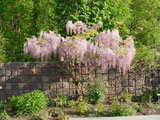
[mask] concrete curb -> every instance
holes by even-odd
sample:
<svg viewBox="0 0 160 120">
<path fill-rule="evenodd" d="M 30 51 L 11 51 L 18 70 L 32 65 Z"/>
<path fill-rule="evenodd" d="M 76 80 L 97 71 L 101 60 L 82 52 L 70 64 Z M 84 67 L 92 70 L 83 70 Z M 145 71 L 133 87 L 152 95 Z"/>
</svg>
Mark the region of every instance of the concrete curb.
<svg viewBox="0 0 160 120">
<path fill-rule="evenodd" d="M 151 115 L 149 116 L 136 116 L 130 117 L 132 116 L 126 117 L 103 117 L 89 118 L 71 118 L 68 120 L 160 120 L 160 115 Z"/>
</svg>

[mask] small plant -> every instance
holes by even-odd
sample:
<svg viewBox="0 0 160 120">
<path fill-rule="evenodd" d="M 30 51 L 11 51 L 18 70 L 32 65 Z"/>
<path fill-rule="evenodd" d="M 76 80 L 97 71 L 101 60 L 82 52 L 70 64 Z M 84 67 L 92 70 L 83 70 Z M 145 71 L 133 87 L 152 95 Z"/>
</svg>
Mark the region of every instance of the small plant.
<svg viewBox="0 0 160 120">
<path fill-rule="evenodd" d="M 122 104 L 124 105 L 120 104 L 121 103 L 117 100 L 119 99 L 115 99 L 112 104 L 111 113 L 110 111 L 109 116 L 131 116 L 135 115 L 136 111 L 133 107 L 127 104 Z"/>
<path fill-rule="evenodd" d="M 97 109 L 96 113 L 97 115 L 101 115 L 104 114 L 105 110 L 103 106 L 99 104 L 100 105 L 96 105 L 95 108 Z"/>
<path fill-rule="evenodd" d="M 158 96 L 157 95 L 160 91 L 160 90 L 154 89 L 153 91 L 152 89 L 151 95 L 152 93 L 152 97 L 156 102 L 158 100 Z"/>
<path fill-rule="evenodd" d="M 143 106 L 138 106 L 137 109 L 138 112 L 140 112 L 144 110 Z"/>
<path fill-rule="evenodd" d="M 152 94 L 150 94 L 148 100 L 148 101 L 151 105 L 153 97 Z"/>
<path fill-rule="evenodd" d="M 78 104 L 77 108 L 78 112 L 78 113 L 83 114 L 89 113 L 88 112 L 88 107 L 86 102 L 82 101 L 81 100 Z"/>
<path fill-rule="evenodd" d="M 65 111 L 63 111 L 59 113 L 58 116 L 58 120 L 69 120 L 69 117 L 63 112 Z"/>
<path fill-rule="evenodd" d="M 3 110 L 2 112 L 1 110 L 1 120 L 9 120 L 9 116 L 7 112 L 5 111 L 7 110 Z"/>
<path fill-rule="evenodd" d="M 121 95 L 121 96 L 123 100 L 123 101 L 128 103 L 131 102 L 132 98 L 132 95 L 126 92 L 122 92 Z"/>
<path fill-rule="evenodd" d="M 68 102 L 68 106 L 72 108 L 74 108 L 76 105 L 76 101 L 72 100 Z"/>
<path fill-rule="evenodd" d="M 65 113 L 63 109 L 64 108 L 55 108 L 50 110 L 49 109 L 48 114 L 53 117 L 57 117 L 58 119 L 59 120 L 68 120 L 68 117 Z"/>
<path fill-rule="evenodd" d="M 81 98 L 83 97 L 80 97 L 77 104 L 77 111 L 78 113 L 83 115 L 87 113 L 88 113 L 88 103 Z"/>
<path fill-rule="evenodd" d="M 64 95 L 60 95 L 56 97 L 58 98 L 57 99 L 56 103 L 58 106 L 56 107 L 65 107 L 66 106 L 68 101 L 68 97 Z"/>
<path fill-rule="evenodd" d="M 48 99 L 44 93 L 38 90 L 35 91 L 21 95 L 22 96 L 13 96 L 11 99 L 10 104 L 13 111 L 15 111 L 18 116 L 33 115 L 40 111 L 41 110 L 45 107 L 46 107 L 48 103 Z"/>
<path fill-rule="evenodd" d="M 106 85 L 102 80 L 100 82 L 100 79 L 96 79 L 93 83 L 93 84 L 90 85 L 87 90 L 87 98 L 89 103 L 97 104 L 102 103 L 105 98 L 106 90 L 107 90 Z"/>
<path fill-rule="evenodd" d="M 144 95 L 142 96 L 141 97 L 141 102 L 145 102 L 146 103 L 148 101 L 146 96 Z"/>
</svg>

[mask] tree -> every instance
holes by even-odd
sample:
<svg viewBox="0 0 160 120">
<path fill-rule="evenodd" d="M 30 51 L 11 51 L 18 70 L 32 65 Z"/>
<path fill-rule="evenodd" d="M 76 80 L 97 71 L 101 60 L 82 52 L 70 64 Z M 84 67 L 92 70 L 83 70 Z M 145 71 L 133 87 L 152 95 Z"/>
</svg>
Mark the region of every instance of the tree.
<svg viewBox="0 0 160 120">
<path fill-rule="evenodd" d="M 126 40 L 122 41 L 122 39 L 119 34 L 119 31 L 114 29 L 115 30 L 110 31 L 110 30 L 99 33 L 99 35 L 97 31 L 99 27 L 102 27 L 103 23 L 99 22 L 95 25 L 91 27 L 88 27 L 80 21 L 78 21 L 74 23 L 71 22 L 73 21 L 68 21 L 66 25 L 66 29 L 68 34 L 72 34 L 73 32 L 77 34 L 76 36 L 68 37 L 65 38 L 59 35 L 58 35 L 51 31 L 49 33 L 41 31 L 40 36 L 41 37 L 35 38 L 37 37 L 33 37 L 27 41 L 24 45 L 24 53 L 26 54 L 30 53 L 32 57 L 37 58 L 41 58 L 42 62 L 45 58 L 47 59 L 51 58 L 52 55 L 56 56 L 57 55 L 57 53 L 60 58 L 64 58 L 65 61 L 71 61 L 71 63 L 77 60 L 81 61 L 84 65 L 91 66 L 96 64 L 101 67 L 101 68 L 104 72 L 108 70 L 109 66 L 116 67 L 118 68 L 120 72 L 125 73 L 127 69 L 128 70 L 135 55 L 134 41 L 133 41 L 132 37 L 128 37 Z M 91 41 L 87 41 L 87 36 L 84 35 L 87 34 L 92 34 L 93 31 L 98 34 Z"/>
<path fill-rule="evenodd" d="M 159 59 L 159 54 L 160 36 L 160 1 L 158 0 L 133 0 L 132 8 L 133 10 L 133 16 L 131 20 L 130 28 L 130 32 L 135 38 L 137 50 L 135 61 L 136 66 L 140 65 L 141 68 L 145 68 L 149 66 L 157 66 L 157 62 Z"/>
<path fill-rule="evenodd" d="M 40 30 L 45 30 L 54 29 L 55 23 L 53 20 L 54 14 L 54 0 L 43 0 L 39 1 L 35 0 L 0 0 L 0 26 L 2 30 L 2 33 L 5 38 L 7 38 L 7 44 L 5 48 L 6 52 L 6 61 L 32 61 L 36 60 L 30 57 L 32 56 L 24 56 L 23 51 L 23 45 L 27 38 L 29 38 L 34 35 L 38 37 Z"/>
<path fill-rule="evenodd" d="M 66 22 L 70 20 L 74 22 L 80 20 L 84 22 L 86 24 L 90 26 L 100 21 L 104 23 L 104 29 L 113 29 L 117 27 L 119 27 L 120 30 L 123 36 L 125 36 L 128 32 L 128 21 L 131 15 L 131 10 L 130 8 L 131 0 L 55 0 L 56 5 L 55 14 L 56 14 L 55 23 L 56 21 L 59 28 L 57 28 L 59 32 L 63 35 L 67 35 L 65 33 L 65 27 Z"/>
</svg>

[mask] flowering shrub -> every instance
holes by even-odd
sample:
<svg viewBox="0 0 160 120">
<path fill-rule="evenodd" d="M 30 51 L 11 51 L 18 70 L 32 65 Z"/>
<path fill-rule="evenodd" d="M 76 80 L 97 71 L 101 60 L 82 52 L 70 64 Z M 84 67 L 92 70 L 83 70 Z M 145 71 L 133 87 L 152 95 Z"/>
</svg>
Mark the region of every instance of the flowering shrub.
<svg viewBox="0 0 160 120">
<path fill-rule="evenodd" d="M 26 54 L 30 53 L 34 58 L 41 58 L 42 61 L 45 58 L 50 58 L 52 54 L 53 55 L 56 56 L 57 54 L 62 58 L 65 60 L 69 59 L 74 60 L 77 58 L 85 65 L 94 65 L 96 64 L 102 67 L 103 72 L 104 71 L 108 70 L 108 67 L 112 66 L 113 67 L 118 67 L 119 71 L 125 73 L 126 70 L 128 70 L 132 62 L 135 55 L 135 51 L 133 38 L 132 37 L 128 37 L 127 39 L 123 41 L 119 34 L 119 31 L 115 29 L 111 31 L 110 30 L 106 31 L 104 31 L 98 34 L 97 30 L 101 27 L 102 28 L 103 27 L 103 23 L 102 22 L 98 22 L 98 23 L 90 27 L 84 24 L 80 21 L 78 21 L 74 23 L 71 22 L 73 21 L 68 21 L 66 25 L 66 30 L 68 34 L 73 35 L 74 33 L 74 36 L 65 38 L 60 35 L 58 35 L 51 31 L 48 33 L 41 31 L 40 36 L 39 38 L 33 37 L 27 41 L 24 45 L 24 53 Z M 86 40 L 89 38 L 93 38 L 93 40 Z"/>
</svg>

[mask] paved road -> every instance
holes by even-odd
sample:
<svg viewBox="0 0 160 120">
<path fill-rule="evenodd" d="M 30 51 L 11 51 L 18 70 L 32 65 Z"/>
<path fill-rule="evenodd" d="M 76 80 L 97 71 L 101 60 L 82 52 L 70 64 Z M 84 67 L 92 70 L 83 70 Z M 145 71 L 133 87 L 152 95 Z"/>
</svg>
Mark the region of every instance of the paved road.
<svg viewBox="0 0 160 120">
<path fill-rule="evenodd" d="M 160 120 L 160 115 L 152 115 L 150 116 L 141 116 L 127 117 L 105 117 L 91 118 L 71 118 L 68 120 Z"/>
</svg>

